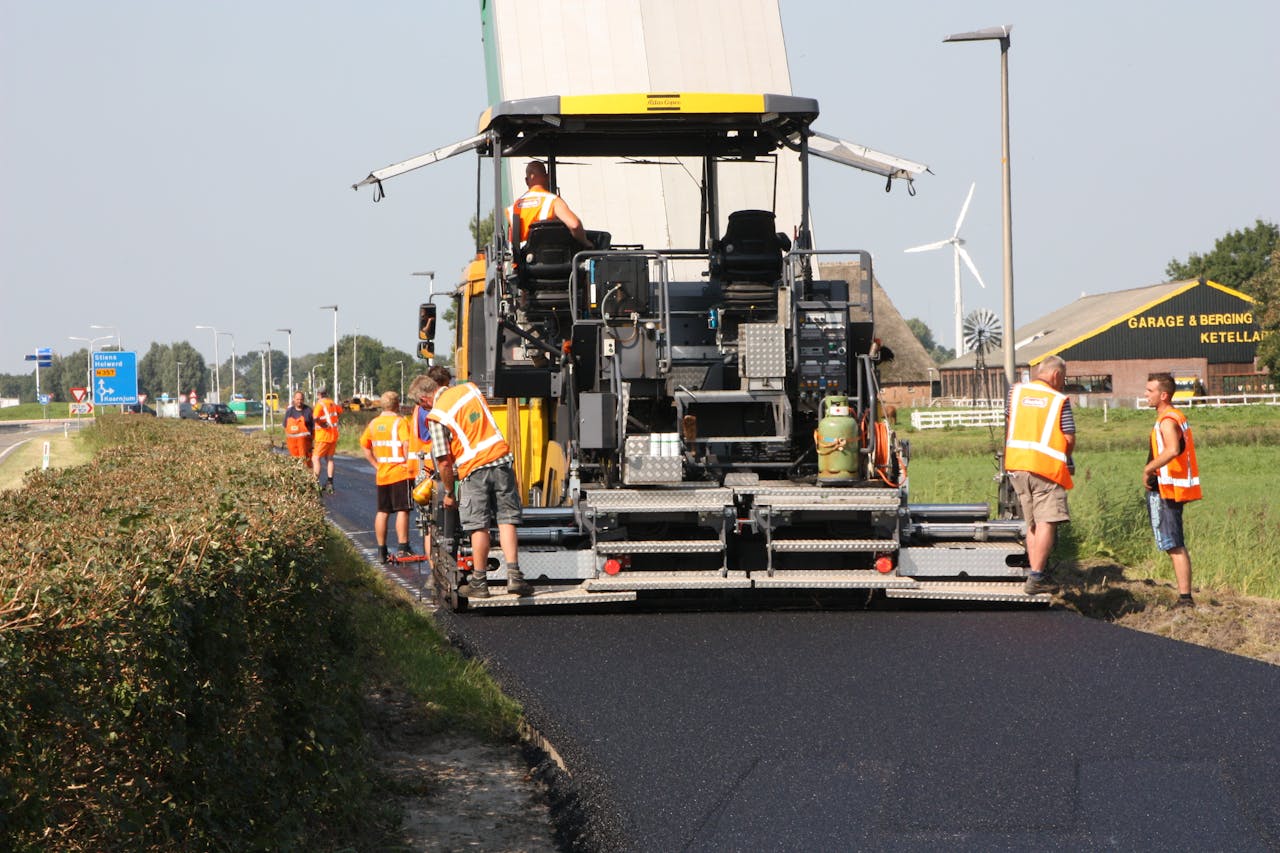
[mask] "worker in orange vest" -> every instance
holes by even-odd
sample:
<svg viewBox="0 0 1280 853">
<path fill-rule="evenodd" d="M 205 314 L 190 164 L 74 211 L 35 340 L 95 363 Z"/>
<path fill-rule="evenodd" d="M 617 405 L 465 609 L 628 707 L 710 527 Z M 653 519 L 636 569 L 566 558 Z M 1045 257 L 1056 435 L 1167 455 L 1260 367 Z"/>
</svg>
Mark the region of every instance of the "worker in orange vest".
<svg viewBox="0 0 1280 853">
<path fill-rule="evenodd" d="M 314 428 L 313 473 L 322 492 L 330 494 L 334 492 L 334 457 L 339 435 L 339 420 L 343 410 L 339 404 L 329 397 L 328 388 L 321 388 L 313 411 Z M 327 460 L 327 485 L 322 478 L 322 460 Z"/>
<path fill-rule="evenodd" d="M 1043 359 L 1037 367 L 1035 380 L 1012 386 L 1008 400 L 1004 466 L 1010 483 L 1018 497 L 1026 529 L 1025 539 L 1030 571 L 1023 590 L 1028 594 L 1052 593 L 1058 589 L 1047 573 L 1047 563 L 1054 544 L 1057 525 L 1069 521 L 1067 493 L 1072 487 L 1072 454 L 1075 444 L 1075 424 L 1069 398 L 1064 392 L 1066 363 L 1061 357 L 1051 355 Z"/>
<path fill-rule="evenodd" d="M 301 460 L 305 466 L 312 467 L 312 447 L 314 435 L 314 421 L 312 408 L 306 404 L 302 391 L 296 391 L 293 396 L 292 405 L 286 409 L 284 417 L 284 427 L 288 452 L 293 457 Z"/>
<path fill-rule="evenodd" d="M 410 429 L 404 418 L 399 414 L 400 398 L 396 391 L 386 391 L 381 398 L 381 412 L 367 425 L 359 440 L 366 459 L 376 470 L 377 508 L 374 527 L 380 558 L 385 563 L 388 559 L 387 535 L 389 515 L 395 513 L 395 528 L 399 544 L 398 556 L 412 556 L 409 540 L 410 489 L 413 479 L 409 463 Z"/>
<path fill-rule="evenodd" d="M 411 381 L 408 391 L 409 399 L 417 400 L 409 421 L 411 438 L 410 445 L 410 455 L 411 467 L 415 468 L 416 481 L 413 495 L 418 500 L 418 487 L 424 480 L 436 477 L 435 465 L 427 416 L 431 406 L 421 391 L 428 380 L 427 375 L 419 375 Z M 431 554 L 431 538 L 429 528 L 424 527 L 424 553 Z M 431 495 L 429 490 L 424 494 Z M 426 486 L 430 489 L 434 486 Z"/>
<path fill-rule="evenodd" d="M 527 238 L 529 226 L 535 222 L 557 219 L 564 223 L 574 237 L 586 248 L 594 248 L 586 234 L 581 222 L 564 200 L 548 189 L 549 180 L 546 165 L 536 160 L 528 163 L 525 170 L 525 179 L 528 190 L 517 199 L 506 211 L 506 222 L 512 225 L 512 245 L 523 242 Z"/>
<path fill-rule="evenodd" d="M 469 534 L 474 568 L 469 582 L 460 587 L 459 594 L 471 598 L 489 597 L 487 572 L 491 524 L 497 523 L 507 574 L 506 593 L 523 596 L 532 594 L 533 588 L 525 581 L 519 565 L 517 525 L 522 521 L 522 509 L 513 467 L 514 457 L 479 389 L 472 382 L 449 387 L 452 377 L 448 370 L 440 366 L 432 366 L 422 387 L 423 399 L 432 406 L 427 416 L 442 491 L 442 502 L 446 509 L 457 505 L 462 531 Z M 453 498 L 454 481 L 461 481 L 460 501 Z"/>
<path fill-rule="evenodd" d="M 1157 547 L 1170 555 L 1180 596 L 1174 607 L 1195 607 L 1191 592 L 1191 559 L 1185 543 L 1183 528 L 1183 505 L 1202 498 L 1195 447 L 1190 425 L 1184 413 L 1170 403 L 1175 390 L 1175 380 L 1169 372 L 1150 374 L 1145 390 L 1147 404 L 1156 409 L 1157 419 L 1150 436 L 1149 457 L 1143 471 L 1150 520 Z"/>
</svg>

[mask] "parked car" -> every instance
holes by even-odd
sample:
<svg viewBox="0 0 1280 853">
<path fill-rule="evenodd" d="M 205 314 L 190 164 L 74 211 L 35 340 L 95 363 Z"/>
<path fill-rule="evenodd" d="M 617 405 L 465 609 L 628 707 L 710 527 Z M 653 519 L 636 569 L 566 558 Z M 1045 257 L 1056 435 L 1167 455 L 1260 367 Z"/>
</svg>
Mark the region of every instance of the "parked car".
<svg viewBox="0 0 1280 853">
<path fill-rule="evenodd" d="M 198 416 L 202 420 L 223 424 L 237 424 L 238 420 L 234 412 L 225 403 L 203 403 L 198 410 Z"/>
<path fill-rule="evenodd" d="M 136 403 L 125 407 L 125 413 L 142 414 L 156 416 L 156 410 L 148 405 L 140 403 Z"/>
</svg>

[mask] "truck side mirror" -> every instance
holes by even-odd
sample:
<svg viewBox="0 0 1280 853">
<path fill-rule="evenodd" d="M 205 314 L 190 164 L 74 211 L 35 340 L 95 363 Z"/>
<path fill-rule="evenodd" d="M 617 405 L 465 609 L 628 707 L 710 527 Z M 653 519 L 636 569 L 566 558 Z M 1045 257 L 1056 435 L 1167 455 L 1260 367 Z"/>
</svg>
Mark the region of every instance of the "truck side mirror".
<svg viewBox="0 0 1280 853">
<path fill-rule="evenodd" d="M 420 304 L 419 311 L 418 334 L 418 344 L 417 353 L 420 358 L 429 359 L 434 357 L 434 339 L 436 323 L 436 306 L 432 303 Z"/>
</svg>

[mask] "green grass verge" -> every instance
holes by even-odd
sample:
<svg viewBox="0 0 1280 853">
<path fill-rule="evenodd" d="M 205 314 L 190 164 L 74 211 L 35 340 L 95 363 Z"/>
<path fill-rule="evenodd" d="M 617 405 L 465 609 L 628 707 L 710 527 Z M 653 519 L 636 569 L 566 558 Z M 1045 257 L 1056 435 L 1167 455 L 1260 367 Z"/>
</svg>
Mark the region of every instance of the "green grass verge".
<svg viewBox="0 0 1280 853">
<path fill-rule="evenodd" d="M 386 684 L 402 688 L 420 703 L 428 731 L 468 732 L 489 741 L 513 741 L 518 737 L 520 706 L 503 694 L 481 662 L 463 657 L 443 636 L 428 613 L 414 605 L 407 593 L 395 586 L 359 556 L 347 540 L 333 530 L 326 544 L 329 573 L 351 603 L 354 626 L 370 689 Z"/>
<path fill-rule="evenodd" d="M 92 452 L 83 439 L 81 433 L 74 431 L 65 437 L 59 432 L 33 434 L 29 440 L 15 448 L 0 460 L 0 492 L 21 487 L 28 473 L 40 469 L 43 463 L 43 445 L 47 440 L 50 445 L 50 468 L 63 468 L 82 464 L 91 458 Z"/>
</svg>

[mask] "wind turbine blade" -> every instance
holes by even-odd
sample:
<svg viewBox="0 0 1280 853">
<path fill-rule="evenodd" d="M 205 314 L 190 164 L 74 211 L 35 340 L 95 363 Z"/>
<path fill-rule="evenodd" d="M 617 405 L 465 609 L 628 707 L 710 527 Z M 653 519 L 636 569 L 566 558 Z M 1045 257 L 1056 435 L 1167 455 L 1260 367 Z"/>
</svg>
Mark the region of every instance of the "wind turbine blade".
<svg viewBox="0 0 1280 853">
<path fill-rule="evenodd" d="M 967 195 L 956 223 L 953 237 L 958 236 L 960 231 L 961 226 L 969 208 L 974 191 L 976 187 L 976 182 L 973 182 Z"/>
<path fill-rule="evenodd" d="M 905 249 L 904 252 L 909 253 L 928 251 L 944 247 L 950 244 L 952 240 L 943 240 L 932 243 Z"/>
<path fill-rule="evenodd" d="M 985 285 L 974 263 L 966 250 L 961 245 L 956 245 L 956 250 L 976 279 L 981 286 L 985 289 Z"/>
</svg>

